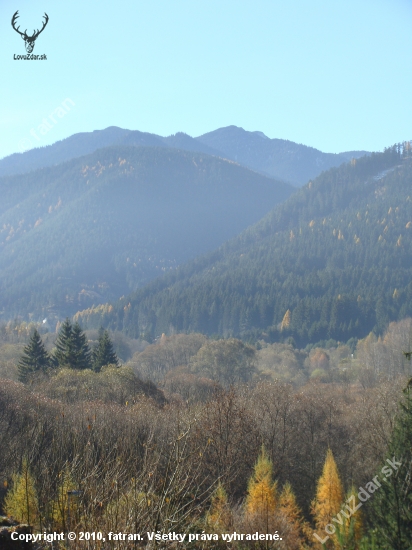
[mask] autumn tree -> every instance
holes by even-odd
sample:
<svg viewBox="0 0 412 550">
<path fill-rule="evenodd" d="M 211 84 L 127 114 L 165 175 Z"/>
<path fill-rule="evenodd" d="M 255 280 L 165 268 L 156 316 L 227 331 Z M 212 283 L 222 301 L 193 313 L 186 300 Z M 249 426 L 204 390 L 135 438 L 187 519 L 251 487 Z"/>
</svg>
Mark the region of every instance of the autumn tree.
<svg viewBox="0 0 412 550">
<path fill-rule="evenodd" d="M 21 523 L 26 523 L 29 525 L 37 525 L 39 518 L 39 514 L 38 499 L 33 477 L 29 468 L 27 459 L 23 459 L 21 473 L 13 475 L 13 480 L 12 489 L 6 494 L 4 505 L 5 511 L 8 516 L 12 517 Z"/>
<path fill-rule="evenodd" d="M 160 383 L 164 377 L 169 371 L 189 364 L 191 358 L 196 354 L 206 341 L 206 337 L 200 334 L 194 333 L 192 334 L 178 334 L 167 337 L 163 335 L 156 344 L 152 344 L 146 347 L 143 352 L 135 354 L 132 360 L 133 367 L 143 379 L 149 379 L 156 383 Z"/>
<path fill-rule="evenodd" d="M 20 382 L 26 382 L 31 374 L 42 371 L 45 371 L 51 364 L 50 358 L 45 348 L 38 331 L 35 328 L 28 344 L 24 348 L 23 353 L 18 364 L 18 374 Z"/>
<path fill-rule="evenodd" d="M 210 508 L 206 516 L 206 527 L 212 532 L 216 533 L 227 532 L 232 523 L 232 516 L 228 500 L 227 494 L 222 484 L 221 485 L 220 481 L 212 497 Z"/>
<path fill-rule="evenodd" d="M 210 340 L 205 343 L 191 360 L 191 367 L 193 371 L 218 382 L 227 387 L 237 383 L 246 382 L 251 379 L 255 372 L 255 356 L 256 352 L 253 347 L 244 343 L 240 340 L 232 338 L 227 340 L 222 339 L 217 341 Z"/>
<path fill-rule="evenodd" d="M 293 540 L 293 546 L 301 548 L 306 541 L 307 540 L 313 541 L 312 531 L 308 523 L 303 518 L 302 513 L 298 505 L 290 483 L 286 482 L 279 496 L 278 507 L 279 512 L 284 516 L 290 529 L 289 538 L 289 545 L 292 546 L 292 538 Z"/>
<path fill-rule="evenodd" d="M 327 528 L 326 532 L 330 536 L 334 535 L 336 528 L 332 523 L 332 528 L 329 528 L 333 518 L 340 512 L 344 497 L 343 490 L 336 463 L 330 447 L 327 452 L 322 474 L 318 482 L 316 496 L 312 503 L 311 508 L 312 514 L 314 515 L 316 527 L 318 534 L 321 538 L 325 538 L 325 528 Z"/>
<path fill-rule="evenodd" d="M 277 500 L 276 489 L 276 482 L 273 482 L 273 465 L 263 445 L 261 451 L 254 468 L 254 471 L 249 481 L 246 502 L 246 513 L 249 515 L 258 515 L 263 517 L 267 517 L 275 512 Z"/>
<path fill-rule="evenodd" d="M 283 331 L 289 328 L 291 321 L 291 313 L 289 309 L 285 312 L 285 313 L 282 320 L 280 330 Z"/>
<path fill-rule="evenodd" d="M 74 490 L 76 485 L 71 475 L 69 468 L 66 467 L 64 470 L 59 473 L 59 483 L 56 494 L 56 498 L 51 502 L 50 513 L 54 528 L 61 529 L 65 532 L 67 525 L 67 519 L 69 515 L 69 505 L 70 507 L 70 515 L 74 517 L 76 510 L 73 508 L 76 507 L 75 499 L 68 499 L 68 492 Z"/>
</svg>

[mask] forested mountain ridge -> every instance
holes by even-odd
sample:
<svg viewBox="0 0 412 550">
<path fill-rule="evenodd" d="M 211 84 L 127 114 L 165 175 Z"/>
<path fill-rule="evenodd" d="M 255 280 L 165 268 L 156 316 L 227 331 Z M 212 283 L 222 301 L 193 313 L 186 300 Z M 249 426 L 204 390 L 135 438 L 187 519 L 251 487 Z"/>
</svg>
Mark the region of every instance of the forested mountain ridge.
<svg viewBox="0 0 412 550">
<path fill-rule="evenodd" d="M 124 330 L 133 335 L 150 334 L 154 336 L 169 331 L 195 331 L 211 334 L 263 337 L 273 341 L 294 338 L 299 345 L 330 339 L 345 341 L 353 337 L 364 337 L 370 330 L 382 331 L 390 320 L 396 320 L 412 314 L 412 215 L 411 202 L 412 160 L 396 146 L 384 152 L 360 159 L 324 173 L 276 208 L 262 220 L 213 253 L 195 260 L 120 301 L 110 309 L 84 311 L 78 316 L 91 325 L 103 322 L 110 327 Z"/>
<path fill-rule="evenodd" d="M 268 138 L 260 132 L 249 132 L 235 126 L 229 126 L 195 138 L 181 132 L 165 137 L 150 133 L 111 127 L 91 132 L 78 133 L 51 145 L 11 155 L 0 160 L 0 176 L 20 174 L 41 168 L 58 164 L 93 152 L 101 148 L 117 145 L 148 146 L 166 147 L 199 152 L 235 161 L 244 166 L 274 178 L 290 181 L 295 185 L 303 185 L 311 178 L 317 176 L 321 171 L 367 154 L 364 150 L 337 154 L 323 153 L 316 149 L 284 140 Z"/>
<path fill-rule="evenodd" d="M 72 314 L 80 308 L 118 298 L 180 263 L 216 247 L 262 217 L 275 204 L 287 198 L 294 191 L 293 187 L 258 174 L 229 161 L 199 153 L 161 147 L 134 147 L 118 146 L 99 150 L 87 156 L 23 175 L 0 178 L 0 309 L 4 319 L 17 315 L 38 317 L 52 312 L 61 317 Z"/>
<path fill-rule="evenodd" d="M 219 150 L 227 157 L 254 170 L 282 179 L 289 181 L 295 185 L 301 186 L 307 183 L 309 179 L 317 176 L 323 171 L 368 154 L 366 151 L 354 151 L 335 154 L 322 152 L 314 148 L 281 139 L 271 139 L 261 132 L 249 132 L 235 126 L 228 126 L 208 133 L 198 137 L 197 140 L 204 144 Z"/>
<path fill-rule="evenodd" d="M 164 138 L 155 134 L 144 132 L 128 130 L 113 126 L 105 129 L 79 133 L 50 145 L 29 150 L 22 153 L 15 153 L 0 160 L 0 176 L 20 174 L 34 170 L 54 165 L 95 152 L 99 149 L 114 146 L 159 147 L 180 149 L 201 152 L 214 156 L 221 156 L 223 154 L 185 134 L 181 133 Z"/>
</svg>

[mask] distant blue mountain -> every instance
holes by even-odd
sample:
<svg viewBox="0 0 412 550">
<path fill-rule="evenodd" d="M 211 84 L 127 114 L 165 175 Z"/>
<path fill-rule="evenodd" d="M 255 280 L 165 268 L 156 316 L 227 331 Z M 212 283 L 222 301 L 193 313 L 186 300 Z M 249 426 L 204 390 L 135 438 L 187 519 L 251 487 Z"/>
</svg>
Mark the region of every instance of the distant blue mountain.
<svg viewBox="0 0 412 550">
<path fill-rule="evenodd" d="M 114 145 L 151 146 L 164 147 L 199 152 L 228 159 L 255 171 L 271 177 L 289 182 L 296 186 L 300 186 L 323 171 L 369 153 L 362 151 L 355 151 L 337 154 L 323 153 L 316 149 L 284 140 L 267 138 L 262 132 L 249 132 L 235 126 L 228 126 L 194 138 L 182 132 L 166 137 L 149 133 L 112 127 L 85 133 L 79 133 L 48 146 L 10 155 L 0 160 L 0 176 L 25 173 L 36 169 L 59 164 L 68 160 L 92 153 L 98 149 Z"/>
</svg>

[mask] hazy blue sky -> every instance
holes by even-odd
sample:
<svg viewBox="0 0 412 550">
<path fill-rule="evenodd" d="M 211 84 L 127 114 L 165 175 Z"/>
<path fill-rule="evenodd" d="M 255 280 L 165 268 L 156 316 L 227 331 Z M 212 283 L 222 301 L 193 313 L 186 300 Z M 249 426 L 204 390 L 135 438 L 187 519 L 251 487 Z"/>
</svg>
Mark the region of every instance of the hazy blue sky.
<svg viewBox="0 0 412 550">
<path fill-rule="evenodd" d="M 110 3 L 100 1 L 2 0 L 0 6 L 0 43 L 1 107 L 0 158 L 29 145 L 46 145 L 80 131 L 91 131 L 113 125 L 166 135 L 182 131 L 194 136 L 231 124 L 263 132 L 270 137 L 287 139 L 332 152 L 356 149 L 379 150 L 395 142 L 412 138 L 412 0 L 216 0 L 120 0 Z M 47 61 L 15 61 L 13 54 L 25 54 L 24 42 L 11 26 L 11 17 L 17 9 L 20 15 L 21 30 L 39 28 L 45 11 L 50 16 L 48 26 L 37 40 L 33 54 L 47 54 Z M 67 97 L 75 103 L 65 117 L 49 123 L 49 131 L 36 142 L 31 134 Z"/>
</svg>

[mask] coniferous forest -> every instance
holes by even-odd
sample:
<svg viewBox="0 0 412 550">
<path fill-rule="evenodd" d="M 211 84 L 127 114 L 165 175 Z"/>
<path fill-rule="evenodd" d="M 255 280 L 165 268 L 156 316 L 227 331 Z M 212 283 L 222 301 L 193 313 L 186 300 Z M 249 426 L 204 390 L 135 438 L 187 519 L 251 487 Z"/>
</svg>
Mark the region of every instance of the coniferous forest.
<svg viewBox="0 0 412 550">
<path fill-rule="evenodd" d="M 136 337 L 143 334 L 155 337 L 171 331 L 198 331 L 209 335 L 236 336 L 273 342 L 291 339 L 299 346 L 331 340 L 344 341 L 365 337 L 371 330 L 380 335 L 390 321 L 396 321 L 412 315 L 412 237 L 411 196 L 412 162 L 408 147 L 393 146 L 384 152 L 365 157 L 323 173 L 276 208 L 259 222 L 209 255 L 200 257 L 113 304 L 89 309 L 78 314 L 90 327 L 101 323 Z"/>
<path fill-rule="evenodd" d="M 284 175 L 292 165 L 297 179 L 314 168 L 315 150 L 298 146 L 275 143 L 253 147 L 260 134 L 246 136 L 230 127 L 193 139 L 180 133 L 169 138 L 112 129 L 104 134 L 73 136 L 52 149 L 23 155 L 20 174 L 14 157 L 1 165 L 15 175 L 1 176 L 0 247 L 1 299 L 0 338 L 0 549 L 100 550 L 159 549 L 257 549 L 410 550 L 412 546 L 412 186 L 412 160 L 409 141 L 341 164 L 336 159 L 299 188 L 270 176 L 277 158 Z M 305 161 L 298 167 L 298 150 Z"/>
<path fill-rule="evenodd" d="M 257 173 L 224 159 L 189 151 L 168 148 L 124 146 L 100 149 L 94 153 L 53 166 L 22 174 L 0 178 L 2 201 L 0 205 L 0 311 L 6 320 L 18 315 L 35 319 L 50 317 L 57 320 L 86 307 L 116 299 L 199 254 L 212 250 L 258 220 L 276 204 L 290 196 L 294 189 L 291 185 Z"/>
</svg>

